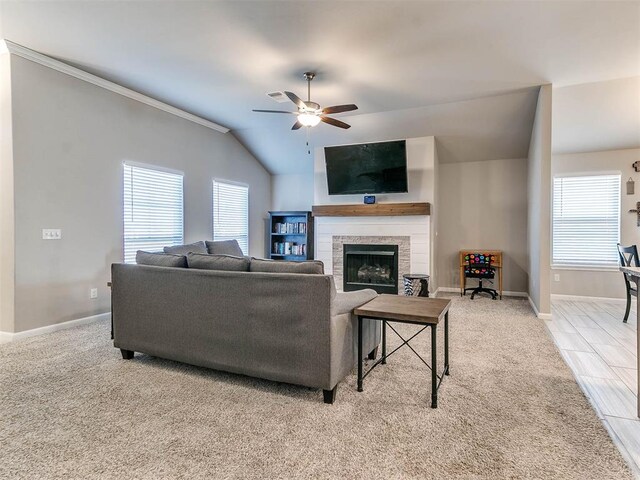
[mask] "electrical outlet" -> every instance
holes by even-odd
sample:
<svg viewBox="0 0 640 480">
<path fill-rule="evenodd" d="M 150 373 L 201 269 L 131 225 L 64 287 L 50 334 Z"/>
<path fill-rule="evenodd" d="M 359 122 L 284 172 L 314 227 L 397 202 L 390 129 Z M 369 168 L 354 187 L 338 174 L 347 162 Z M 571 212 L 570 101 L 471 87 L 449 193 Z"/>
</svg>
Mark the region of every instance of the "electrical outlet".
<svg viewBox="0 0 640 480">
<path fill-rule="evenodd" d="M 60 240 L 61 238 L 61 229 L 42 229 L 42 239 L 45 240 Z"/>
<path fill-rule="evenodd" d="M 91 288 L 90 291 L 90 298 L 92 299 L 96 299 L 98 296 L 98 289 L 96 288 Z"/>
<path fill-rule="evenodd" d="M 554 274 L 554 281 L 559 282 L 560 280 L 560 274 Z"/>
</svg>

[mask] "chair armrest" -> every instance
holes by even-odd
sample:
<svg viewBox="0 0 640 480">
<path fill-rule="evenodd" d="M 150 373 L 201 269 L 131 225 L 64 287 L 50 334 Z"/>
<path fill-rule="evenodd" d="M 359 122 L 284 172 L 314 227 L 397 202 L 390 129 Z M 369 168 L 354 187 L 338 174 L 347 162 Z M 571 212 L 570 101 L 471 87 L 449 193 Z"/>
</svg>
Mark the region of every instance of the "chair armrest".
<svg viewBox="0 0 640 480">
<path fill-rule="evenodd" d="M 338 292 L 332 300 L 331 305 L 331 315 L 334 316 L 347 313 L 351 313 L 354 309 L 366 303 L 379 295 L 373 289 L 364 289 L 350 292 Z"/>
</svg>

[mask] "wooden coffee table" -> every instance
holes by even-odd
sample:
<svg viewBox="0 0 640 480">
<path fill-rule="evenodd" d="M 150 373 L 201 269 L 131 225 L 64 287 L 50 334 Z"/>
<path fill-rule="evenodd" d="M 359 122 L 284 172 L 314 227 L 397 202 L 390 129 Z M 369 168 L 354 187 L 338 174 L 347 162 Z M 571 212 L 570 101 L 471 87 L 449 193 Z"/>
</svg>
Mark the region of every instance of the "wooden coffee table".
<svg viewBox="0 0 640 480">
<path fill-rule="evenodd" d="M 406 344 L 431 371 L 431 408 L 437 408 L 437 393 L 444 376 L 450 374 L 449 359 L 449 344 L 448 313 L 451 303 L 449 299 L 404 296 L 383 294 L 354 310 L 354 314 L 358 316 L 358 375 L 357 388 L 359 392 L 363 391 L 363 380 L 378 364 L 386 364 L 387 358 Z M 382 338 L 382 357 L 375 362 L 367 372 L 363 374 L 363 353 L 362 324 L 365 319 L 383 321 Z M 424 327 L 406 340 L 390 324 L 389 326 L 400 338 L 404 342 L 387 355 L 386 348 L 386 329 L 388 322 L 395 322 L 413 324 Z M 424 360 L 409 343 L 414 338 L 428 327 L 431 327 L 431 366 Z M 437 373 L 437 328 L 441 321 L 444 320 L 444 369 L 441 375 Z"/>
</svg>

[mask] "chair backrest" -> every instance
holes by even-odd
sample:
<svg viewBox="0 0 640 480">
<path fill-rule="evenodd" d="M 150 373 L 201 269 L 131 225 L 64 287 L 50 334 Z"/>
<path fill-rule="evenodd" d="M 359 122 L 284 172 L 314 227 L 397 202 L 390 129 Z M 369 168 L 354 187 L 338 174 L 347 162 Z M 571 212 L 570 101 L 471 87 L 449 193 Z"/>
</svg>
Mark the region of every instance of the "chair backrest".
<svg viewBox="0 0 640 480">
<path fill-rule="evenodd" d="M 465 256 L 465 261 L 468 265 L 465 269 L 465 276 L 478 278 L 482 277 L 487 278 L 493 278 L 494 274 L 494 270 L 491 266 L 492 262 L 496 260 L 494 255 L 482 253 L 471 253 L 466 255 Z"/>
<path fill-rule="evenodd" d="M 626 247 L 623 246 L 618 243 L 617 245 L 619 256 L 621 266 L 631 266 L 640 267 L 640 261 L 638 255 L 637 246 L 633 245 Z"/>
<path fill-rule="evenodd" d="M 620 265 L 623 266 L 631 266 L 640 267 L 640 260 L 638 257 L 638 253 L 637 246 L 633 245 L 625 247 L 618 243 L 617 246 L 619 255 Z M 628 287 L 630 286 L 631 280 L 627 274 L 623 272 L 623 275 Z"/>
</svg>

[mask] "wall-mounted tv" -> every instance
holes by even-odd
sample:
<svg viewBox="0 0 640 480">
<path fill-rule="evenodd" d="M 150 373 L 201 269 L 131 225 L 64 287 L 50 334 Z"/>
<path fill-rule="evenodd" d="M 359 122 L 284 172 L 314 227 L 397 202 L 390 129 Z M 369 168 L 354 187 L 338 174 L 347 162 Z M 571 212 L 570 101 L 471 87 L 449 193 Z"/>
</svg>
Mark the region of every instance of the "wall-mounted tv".
<svg viewBox="0 0 640 480">
<path fill-rule="evenodd" d="M 328 188 L 329 195 L 365 194 L 394 193 L 404 193 L 408 192 L 407 173 L 406 140 L 342 146 L 324 147 Z"/>
</svg>

